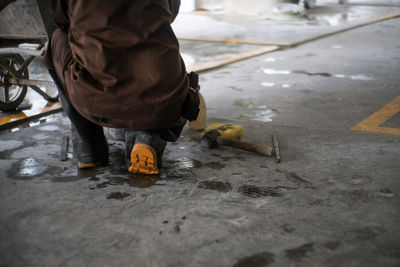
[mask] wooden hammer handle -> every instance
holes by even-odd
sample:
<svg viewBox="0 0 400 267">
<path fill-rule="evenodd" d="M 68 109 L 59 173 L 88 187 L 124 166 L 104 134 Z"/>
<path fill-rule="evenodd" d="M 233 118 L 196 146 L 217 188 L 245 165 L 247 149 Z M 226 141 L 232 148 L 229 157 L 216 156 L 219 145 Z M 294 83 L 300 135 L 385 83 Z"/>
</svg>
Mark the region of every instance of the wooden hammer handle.
<svg viewBox="0 0 400 267">
<path fill-rule="evenodd" d="M 234 140 L 221 137 L 217 137 L 217 142 L 222 145 L 241 149 L 249 151 L 254 152 L 271 157 L 272 156 L 273 156 L 274 151 L 273 147 L 268 146 L 264 146 L 256 144 L 238 140 Z"/>
</svg>

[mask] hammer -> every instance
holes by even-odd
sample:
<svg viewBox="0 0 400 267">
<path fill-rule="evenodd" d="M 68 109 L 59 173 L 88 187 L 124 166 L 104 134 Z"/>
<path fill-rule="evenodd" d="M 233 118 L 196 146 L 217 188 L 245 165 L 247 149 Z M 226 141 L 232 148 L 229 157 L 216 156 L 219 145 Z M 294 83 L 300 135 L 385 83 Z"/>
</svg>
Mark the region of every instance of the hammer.
<svg viewBox="0 0 400 267">
<path fill-rule="evenodd" d="M 254 152 L 271 157 L 274 156 L 277 163 L 281 161 L 280 155 L 279 144 L 277 136 L 274 132 L 272 138 L 273 147 L 269 146 L 265 146 L 253 143 L 225 138 L 220 136 L 220 134 L 217 130 L 213 130 L 205 133 L 201 138 L 200 142 L 203 147 L 208 148 L 215 148 L 219 144 L 224 146 L 228 146 Z"/>
</svg>

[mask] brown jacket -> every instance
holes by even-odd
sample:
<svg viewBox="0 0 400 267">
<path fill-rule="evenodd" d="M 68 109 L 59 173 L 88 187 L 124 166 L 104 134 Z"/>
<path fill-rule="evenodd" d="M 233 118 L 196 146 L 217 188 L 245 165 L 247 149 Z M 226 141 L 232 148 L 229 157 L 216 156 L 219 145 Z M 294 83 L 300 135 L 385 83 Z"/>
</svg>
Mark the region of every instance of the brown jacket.
<svg viewBox="0 0 400 267">
<path fill-rule="evenodd" d="M 183 103 L 189 89 L 189 84 L 184 63 L 179 52 L 179 45 L 170 25 L 177 13 L 180 1 L 174 0 L 52 0 L 52 7 L 56 23 L 59 28 L 53 35 L 51 46 L 51 52 L 56 72 L 66 89 L 68 97 L 73 106 L 86 118 L 107 127 L 138 129 L 157 129 L 171 127 L 179 120 Z"/>
</svg>

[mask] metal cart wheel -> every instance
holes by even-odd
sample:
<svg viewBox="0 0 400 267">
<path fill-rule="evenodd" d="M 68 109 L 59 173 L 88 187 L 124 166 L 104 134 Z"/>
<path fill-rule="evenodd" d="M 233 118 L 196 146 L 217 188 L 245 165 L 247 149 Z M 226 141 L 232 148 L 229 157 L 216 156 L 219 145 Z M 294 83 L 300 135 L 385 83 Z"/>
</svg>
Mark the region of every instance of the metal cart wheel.
<svg viewBox="0 0 400 267">
<path fill-rule="evenodd" d="M 25 60 L 21 55 L 17 54 L 7 54 L 5 55 L 0 55 L 0 110 L 4 111 L 8 111 L 16 109 L 21 102 L 23 101 L 26 95 L 27 91 L 27 85 L 15 85 L 8 82 L 8 78 L 17 78 L 29 79 L 28 67 L 24 64 Z"/>
</svg>

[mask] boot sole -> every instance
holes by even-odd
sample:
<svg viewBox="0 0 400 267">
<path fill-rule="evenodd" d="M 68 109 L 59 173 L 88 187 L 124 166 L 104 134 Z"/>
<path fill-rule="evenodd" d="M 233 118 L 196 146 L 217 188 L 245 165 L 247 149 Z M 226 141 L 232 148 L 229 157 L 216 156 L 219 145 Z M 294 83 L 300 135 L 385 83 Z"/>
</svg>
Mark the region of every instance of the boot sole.
<svg viewBox="0 0 400 267">
<path fill-rule="evenodd" d="M 81 169 L 92 168 L 100 165 L 100 163 L 99 162 L 87 163 L 82 163 L 78 162 L 78 168 Z"/>
<path fill-rule="evenodd" d="M 132 163 L 128 170 L 132 173 L 149 174 L 159 174 L 160 172 L 157 163 L 157 156 L 156 152 L 153 147 L 145 144 L 135 144 L 132 149 L 130 158 Z"/>
</svg>

